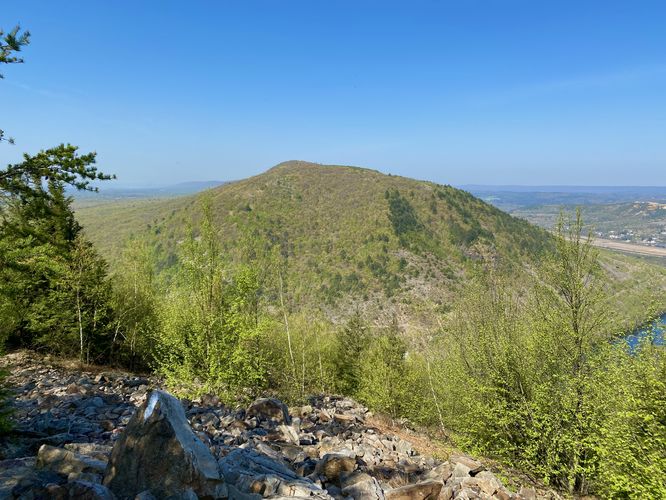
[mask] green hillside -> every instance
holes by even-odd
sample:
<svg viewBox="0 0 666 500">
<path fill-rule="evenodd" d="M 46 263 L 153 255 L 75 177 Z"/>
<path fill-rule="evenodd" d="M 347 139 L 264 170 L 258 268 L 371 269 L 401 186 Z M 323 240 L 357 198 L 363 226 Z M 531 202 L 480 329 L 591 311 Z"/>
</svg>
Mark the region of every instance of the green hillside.
<svg viewBox="0 0 666 500">
<path fill-rule="evenodd" d="M 517 278 L 537 260 L 550 243 L 550 238 L 544 230 L 507 214 L 464 191 L 447 186 L 395 176 L 357 167 L 321 165 L 292 160 L 278 165 L 262 174 L 191 196 L 165 199 L 111 203 L 80 208 L 78 216 L 88 235 L 113 265 L 129 237 L 147 237 L 157 251 L 162 269 L 176 263 L 175 248 L 199 217 L 201 200 L 209 196 L 228 254 L 236 260 L 245 258 L 252 252 L 245 243 L 251 235 L 262 250 L 273 248 L 285 267 L 286 286 L 295 304 L 320 308 L 329 316 L 347 315 L 354 308 L 364 309 L 369 317 L 387 320 L 397 314 L 414 326 L 429 322 L 435 312 L 446 312 L 455 297 L 455 292 L 479 263 L 512 269 Z M 643 272 L 647 264 L 613 256 L 607 258 L 609 270 L 630 268 L 635 272 Z M 641 287 L 631 272 L 612 273 L 620 291 L 626 286 Z"/>
</svg>

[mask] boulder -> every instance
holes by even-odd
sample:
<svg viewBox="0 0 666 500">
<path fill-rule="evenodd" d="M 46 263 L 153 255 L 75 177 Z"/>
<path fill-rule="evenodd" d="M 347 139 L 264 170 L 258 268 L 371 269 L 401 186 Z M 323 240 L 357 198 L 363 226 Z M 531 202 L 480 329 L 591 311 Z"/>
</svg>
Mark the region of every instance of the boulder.
<svg viewBox="0 0 666 500">
<path fill-rule="evenodd" d="M 35 465 L 35 457 L 30 458 L 12 459 L 0 461 L 0 499 L 8 499 L 15 498 L 26 492 L 41 489 L 48 484 L 64 483 L 64 478 L 56 473 L 49 471 L 37 469 Z"/>
<path fill-rule="evenodd" d="M 116 496 L 107 488 L 100 484 L 79 480 L 67 483 L 67 488 L 70 499 L 87 500 L 116 500 Z"/>
<path fill-rule="evenodd" d="M 309 479 L 300 477 L 292 471 L 283 463 L 275 460 L 251 448 L 236 449 L 220 460 L 220 466 L 229 494 L 229 498 L 254 498 L 283 496 L 288 497 L 311 497 L 323 499 L 330 499 L 329 495 L 321 488 Z"/>
<path fill-rule="evenodd" d="M 102 461 L 107 462 L 112 450 L 112 446 L 93 443 L 68 443 L 63 446 L 67 450 Z"/>
<path fill-rule="evenodd" d="M 376 479 L 365 473 L 356 471 L 354 472 L 341 474 L 341 491 L 344 496 L 356 499 L 379 500 L 384 500 L 384 493 Z"/>
<path fill-rule="evenodd" d="M 441 464 L 426 472 L 423 476 L 424 479 L 433 480 L 437 480 L 445 482 L 449 480 L 452 475 L 452 466 L 447 462 Z"/>
<path fill-rule="evenodd" d="M 485 469 L 482 463 L 469 457 L 465 455 L 452 455 L 448 458 L 450 462 L 457 465 L 461 465 L 469 469 L 468 473 L 470 476 L 474 476 Z"/>
<path fill-rule="evenodd" d="M 473 490 L 477 493 L 483 493 L 490 496 L 494 495 L 501 486 L 496 479 L 480 478 L 477 476 L 475 477 L 470 477 L 464 478 L 461 482 L 461 487 Z"/>
<path fill-rule="evenodd" d="M 248 408 L 246 412 L 248 417 L 255 417 L 260 420 L 266 420 L 275 422 L 288 424 L 290 422 L 288 408 L 282 401 L 274 398 L 259 398 L 252 403 Z"/>
<path fill-rule="evenodd" d="M 180 401 L 164 391 L 155 390 L 141 407 L 137 410 L 113 448 L 103 483 L 120 498 L 132 498 L 143 491 L 150 490 L 157 498 L 182 497 L 190 490 L 200 497 L 211 498 L 225 496 L 224 486 L 217 463 L 209 450 L 195 435 L 190 427 Z"/>
<path fill-rule="evenodd" d="M 42 444 L 38 452 L 36 464 L 38 468 L 64 475 L 87 473 L 100 475 L 104 474 L 106 467 L 106 462 L 99 460 L 64 449 Z"/>
<path fill-rule="evenodd" d="M 327 454 L 316 464 L 315 473 L 326 478 L 327 481 L 339 484 L 340 473 L 351 472 L 356 468 L 356 460 L 346 455 L 334 453 L 335 454 Z"/>
<path fill-rule="evenodd" d="M 402 487 L 386 491 L 385 496 L 386 500 L 437 500 L 443 487 L 443 483 L 438 481 L 427 481 L 408 485 Z"/>
</svg>

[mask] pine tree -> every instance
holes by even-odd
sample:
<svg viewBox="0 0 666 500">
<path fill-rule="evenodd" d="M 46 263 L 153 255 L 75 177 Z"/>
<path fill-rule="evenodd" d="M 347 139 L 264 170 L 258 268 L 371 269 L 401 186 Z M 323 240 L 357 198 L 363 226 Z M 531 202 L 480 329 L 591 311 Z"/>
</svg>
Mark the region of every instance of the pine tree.
<svg viewBox="0 0 666 500">
<path fill-rule="evenodd" d="M 111 315 L 107 305 L 109 289 L 106 280 L 106 265 L 82 235 L 71 206 L 72 200 L 65 192 L 65 186 L 69 184 L 82 189 L 96 189 L 88 184 L 91 180 L 108 178 L 94 167 L 95 154 L 79 156 L 73 146 L 60 146 L 33 156 L 25 155 L 25 161 L 0 172 L 0 192 L 4 196 L 0 208 L 0 310 L 3 314 L 2 323 L 7 326 L 4 333 L 13 344 L 36 348 L 44 348 L 65 354 L 78 356 L 83 361 L 104 358 L 107 349 L 103 342 L 92 340 L 101 335 Z"/>
<path fill-rule="evenodd" d="M 17 26 L 6 34 L 1 28 L 0 31 L 0 64 L 10 64 L 23 63 L 23 59 L 15 54 L 20 52 L 24 46 L 29 44 L 30 40 L 30 34 L 27 30 L 21 33 L 20 27 Z M 12 137 L 6 138 L 3 130 L 0 130 L 0 142 L 5 140 L 11 144 L 15 143 Z M 0 72 L 0 80 L 4 77 Z"/>
<path fill-rule="evenodd" d="M 344 394 L 351 395 L 355 395 L 359 387 L 363 360 L 363 356 L 369 344 L 369 330 L 362 317 L 360 311 L 356 310 L 351 316 L 338 336 L 338 343 L 336 359 L 337 383 L 338 389 Z"/>
</svg>

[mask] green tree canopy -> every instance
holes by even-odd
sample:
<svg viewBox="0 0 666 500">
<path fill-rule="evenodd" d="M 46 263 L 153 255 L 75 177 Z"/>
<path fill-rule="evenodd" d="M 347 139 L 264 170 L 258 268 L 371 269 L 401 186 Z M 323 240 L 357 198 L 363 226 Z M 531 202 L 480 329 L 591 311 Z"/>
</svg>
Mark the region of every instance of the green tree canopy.
<svg viewBox="0 0 666 500">
<path fill-rule="evenodd" d="M 1 28 L 0 31 L 0 64 L 6 64 L 23 63 L 23 58 L 17 56 L 16 53 L 20 52 L 23 46 L 29 44 L 30 40 L 30 33 L 26 31 L 21 32 L 20 26 L 17 26 L 6 34 Z M 9 138 L 5 139 L 3 130 L 0 130 L 0 141 L 5 140 L 13 144 L 13 138 Z M 3 74 L 0 72 L 0 79 L 4 78 Z"/>
<path fill-rule="evenodd" d="M 3 197 L 13 196 L 25 202 L 30 198 L 48 196 L 48 190 L 44 188 L 47 182 L 54 182 L 69 185 L 79 190 L 98 191 L 97 187 L 92 185 L 92 181 L 115 179 L 115 175 L 108 175 L 98 170 L 96 166 L 96 153 L 92 152 L 82 155 L 78 154 L 78 147 L 68 144 L 62 144 L 55 147 L 41 151 L 35 155 L 24 154 L 22 163 L 8 165 L 4 170 L 0 170 L 0 192 Z"/>
</svg>

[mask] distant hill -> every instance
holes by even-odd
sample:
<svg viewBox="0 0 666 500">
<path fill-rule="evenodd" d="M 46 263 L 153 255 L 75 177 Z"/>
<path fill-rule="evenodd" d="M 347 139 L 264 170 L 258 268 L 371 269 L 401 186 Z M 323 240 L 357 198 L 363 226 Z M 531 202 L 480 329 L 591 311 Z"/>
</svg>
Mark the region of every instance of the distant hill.
<svg viewBox="0 0 666 500">
<path fill-rule="evenodd" d="M 125 241 L 132 235 L 148 239 L 159 252 L 162 268 L 176 265 L 176 245 L 187 235 L 187 228 L 199 218 L 201 198 L 208 195 L 221 230 L 221 237 L 229 255 L 238 255 L 241 242 L 249 233 L 268 246 L 276 247 L 287 266 L 286 285 L 296 303 L 324 309 L 330 317 L 344 316 L 357 307 L 365 309 L 370 317 L 383 321 L 397 314 L 406 322 L 423 325 L 433 318 L 433 311 L 446 312 L 460 286 L 480 261 L 512 269 L 518 279 L 553 243 L 546 231 L 506 213 L 460 189 L 391 175 L 356 167 L 323 165 L 290 160 L 256 176 L 214 188 L 204 193 L 168 199 L 125 201 L 78 209 L 78 217 L 89 236 L 113 264 Z"/>
<path fill-rule="evenodd" d="M 497 186 L 487 185 L 468 185 L 460 187 L 504 210 L 511 210 L 542 205 L 582 205 L 605 204 L 641 201 L 659 201 L 666 202 L 666 187 L 626 186 L 533 186 L 501 185 Z"/>
<path fill-rule="evenodd" d="M 585 221 L 598 237 L 666 248 L 666 203 L 653 201 L 634 201 L 628 203 L 594 204 L 582 205 L 582 213 Z M 551 227 L 557 219 L 561 210 L 574 210 L 576 206 L 568 205 L 538 205 L 513 209 L 510 213 L 546 228 Z"/>
<path fill-rule="evenodd" d="M 72 191 L 75 202 L 78 206 L 84 206 L 113 201 L 132 199 L 159 198 L 178 196 L 193 194 L 228 183 L 224 181 L 192 181 L 159 187 L 131 188 L 118 188 L 113 186 L 113 184 L 100 184 L 100 192 L 80 191 Z"/>
</svg>

